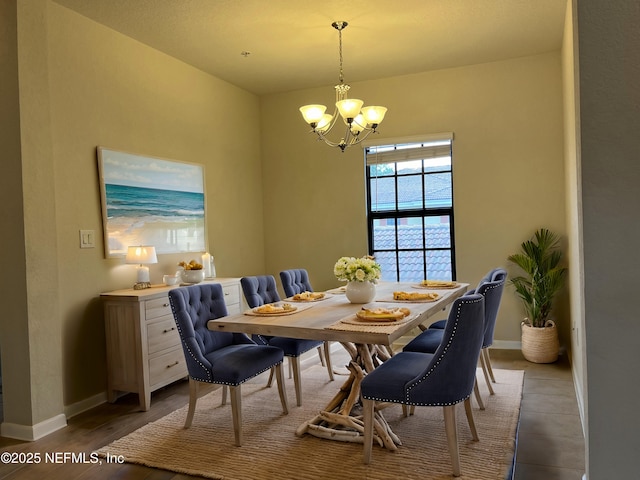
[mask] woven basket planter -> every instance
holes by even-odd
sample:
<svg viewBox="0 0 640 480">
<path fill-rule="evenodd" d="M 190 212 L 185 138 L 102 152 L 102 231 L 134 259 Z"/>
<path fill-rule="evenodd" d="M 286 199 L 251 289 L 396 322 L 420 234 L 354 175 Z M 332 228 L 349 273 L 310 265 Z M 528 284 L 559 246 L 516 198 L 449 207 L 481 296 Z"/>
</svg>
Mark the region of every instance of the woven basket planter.
<svg viewBox="0 0 640 480">
<path fill-rule="evenodd" d="M 557 361 L 559 352 L 559 342 L 557 328 L 555 324 L 552 320 L 547 320 L 545 327 L 534 327 L 522 321 L 522 345 L 521 349 L 525 359 L 533 363 L 552 363 Z"/>
</svg>

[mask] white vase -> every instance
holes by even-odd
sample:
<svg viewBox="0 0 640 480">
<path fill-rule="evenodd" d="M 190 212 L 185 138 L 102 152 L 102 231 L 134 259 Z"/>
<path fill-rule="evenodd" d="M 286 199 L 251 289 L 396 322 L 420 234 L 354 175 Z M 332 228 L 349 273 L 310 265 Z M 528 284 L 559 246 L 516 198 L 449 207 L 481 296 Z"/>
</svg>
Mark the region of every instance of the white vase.
<svg viewBox="0 0 640 480">
<path fill-rule="evenodd" d="M 195 284 L 203 281 L 205 277 L 205 272 L 202 268 L 201 270 L 185 270 L 181 272 L 181 278 L 183 283 L 191 284 Z"/>
<path fill-rule="evenodd" d="M 353 281 L 347 284 L 345 293 L 348 300 L 352 303 L 361 304 L 370 302 L 374 300 L 376 293 L 375 284 L 367 281 L 363 282 Z"/>
</svg>

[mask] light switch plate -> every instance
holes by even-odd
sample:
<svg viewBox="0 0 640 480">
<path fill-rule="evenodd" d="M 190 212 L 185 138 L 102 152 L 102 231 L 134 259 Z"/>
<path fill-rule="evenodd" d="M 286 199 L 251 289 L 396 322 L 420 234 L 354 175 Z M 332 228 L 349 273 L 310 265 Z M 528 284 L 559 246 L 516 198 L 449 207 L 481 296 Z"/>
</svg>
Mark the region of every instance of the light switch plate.
<svg viewBox="0 0 640 480">
<path fill-rule="evenodd" d="M 80 248 L 95 248 L 95 230 L 80 230 Z"/>
</svg>

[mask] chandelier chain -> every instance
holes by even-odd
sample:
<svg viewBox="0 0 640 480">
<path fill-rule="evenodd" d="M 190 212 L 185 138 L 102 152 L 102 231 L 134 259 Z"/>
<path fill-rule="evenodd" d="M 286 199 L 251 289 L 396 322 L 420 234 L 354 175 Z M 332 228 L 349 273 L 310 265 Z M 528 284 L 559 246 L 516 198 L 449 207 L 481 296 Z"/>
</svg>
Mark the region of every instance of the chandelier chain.
<svg viewBox="0 0 640 480">
<path fill-rule="evenodd" d="M 344 27 L 340 27 L 339 29 L 338 27 L 339 37 L 339 63 L 340 67 L 339 72 L 339 77 L 340 85 L 344 83 L 343 77 L 344 79 L 343 72 L 343 58 L 342 37 L 342 28 Z"/>
</svg>

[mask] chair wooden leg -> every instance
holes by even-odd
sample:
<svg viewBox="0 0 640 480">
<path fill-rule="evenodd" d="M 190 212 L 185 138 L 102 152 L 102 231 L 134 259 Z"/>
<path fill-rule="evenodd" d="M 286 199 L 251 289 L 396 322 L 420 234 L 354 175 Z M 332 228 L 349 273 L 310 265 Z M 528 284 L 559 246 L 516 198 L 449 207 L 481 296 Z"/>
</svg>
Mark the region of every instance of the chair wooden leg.
<svg viewBox="0 0 640 480">
<path fill-rule="evenodd" d="M 487 348 L 483 348 L 481 351 L 481 355 L 484 355 L 487 368 L 490 377 L 493 383 L 496 383 L 494 375 L 492 368 L 489 350 L 488 346 Z"/>
<path fill-rule="evenodd" d="M 485 408 L 479 389 L 477 382 L 475 379 L 474 384 L 474 394 L 477 402 L 479 406 L 480 410 L 484 410 Z"/>
<path fill-rule="evenodd" d="M 293 368 L 293 373 L 294 383 L 296 398 L 297 406 L 302 406 L 302 390 L 301 386 L 300 363 L 300 357 L 289 357 L 290 364 Z"/>
<path fill-rule="evenodd" d="M 226 405 L 227 399 L 227 395 L 228 389 L 227 385 L 223 385 L 222 388 L 222 396 L 221 405 Z"/>
<path fill-rule="evenodd" d="M 476 426 L 474 421 L 471 403 L 470 398 L 467 398 L 464 402 L 464 407 L 471 433 L 474 441 L 479 441 L 479 438 L 477 432 Z"/>
<path fill-rule="evenodd" d="M 235 446 L 241 446 L 243 442 L 242 425 L 242 413 L 241 390 L 241 384 L 236 386 L 230 386 L 230 392 L 233 424 L 235 440 Z"/>
<path fill-rule="evenodd" d="M 461 475 L 458 445 L 456 416 L 455 411 L 456 405 L 443 406 L 443 411 L 445 424 L 445 428 L 448 446 L 453 468 L 453 475 L 457 477 Z"/>
<path fill-rule="evenodd" d="M 198 396 L 198 388 L 199 382 L 189 377 L 189 402 L 188 411 L 184 427 L 186 429 L 190 428 L 192 423 L 195 411 L 196 404 Z"/>
<path fill-rule="evenodd" d="M 319 346 L 318 348 L 317 346 L 318 355 L 322 366 L 326 366 L 325 361 L 325 356 L 323 352 L 323 350 L 321 346 Z"/>
<path fill-rule="evenodd" d="M 288 402 L 286 394 L 285 386 L 284 377 L 282 369 L 282 363 L 275 366 L 275 375 L 279 393 L 280 398 L 284 414 L 288 414 Z"/>
<path fill-rule="evenodd" d="M 479 358 L 487 386 L 490 393 L 490 395 L 494 395 L 494 391 L 492 387 L 491 382 L 489 378 L 488 372 L 485 359 L 481 352 L 479 356 Z"/>
<path fill-rule="evenodd" d="M 364 430 L 364 441 L 363 460 L 365 464 L 369 464 L 371 461 L 373 441 L 374 421 L 374 400 L 362 399 Z"/>
<path fill-rule="evenodd" d="M 324 349 L 324 356 L 329 377 L 330 381 L 334 381 L 334 377 L 333 370 L 330 353 L 330 342 L 327 341 L 323 343 Z"/>
<path fill-rule="evenodd" d="M 267 383 L 267 387 L 271 387 L 272 385 L 273 380 L 274 376 L 274 367 L 272 367 L 270 371 L 270 373 L 269 378 Z"/>
<path fill-rule="evenodd" d="M 415 405 L 412 405 L 410 408 L 409 416 L 410 415 L 414 415 L 415 411 Z"/>
</svg>

